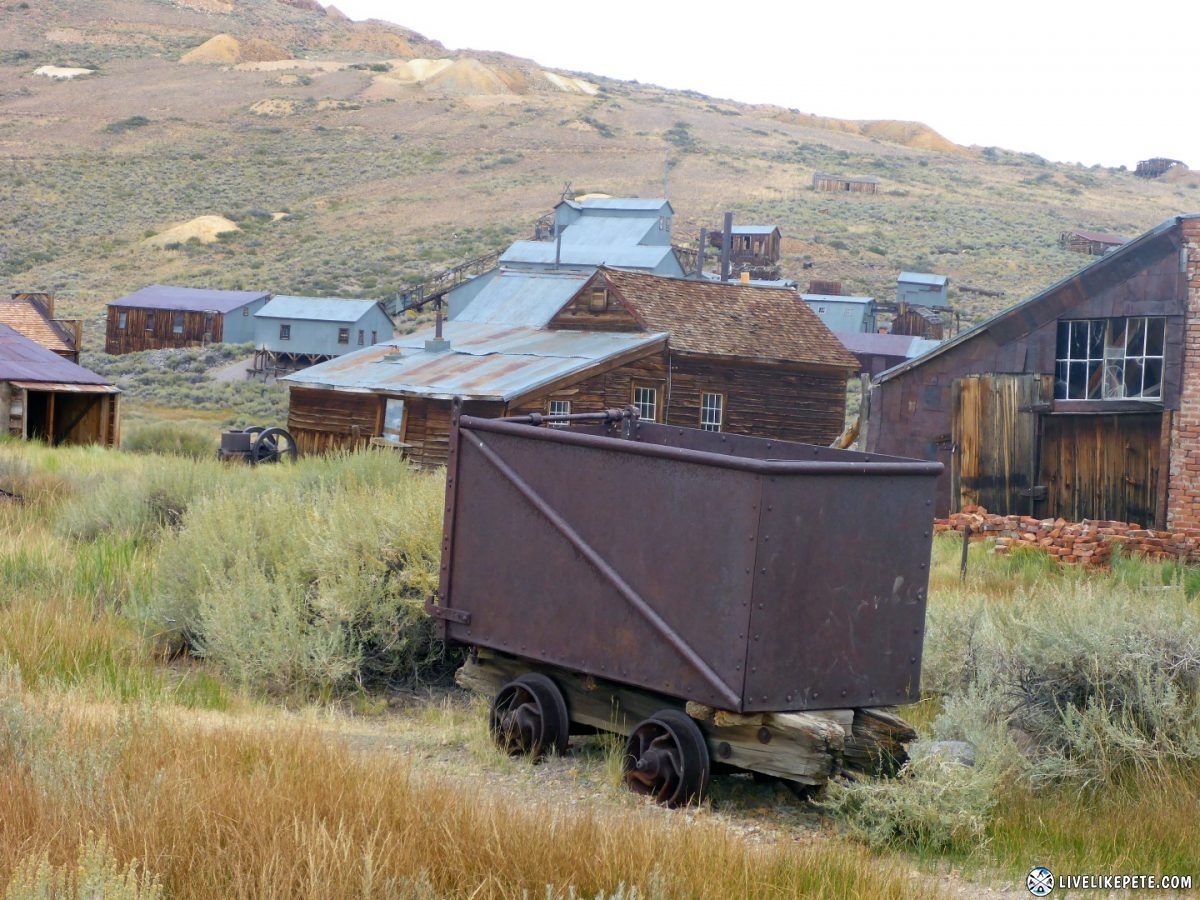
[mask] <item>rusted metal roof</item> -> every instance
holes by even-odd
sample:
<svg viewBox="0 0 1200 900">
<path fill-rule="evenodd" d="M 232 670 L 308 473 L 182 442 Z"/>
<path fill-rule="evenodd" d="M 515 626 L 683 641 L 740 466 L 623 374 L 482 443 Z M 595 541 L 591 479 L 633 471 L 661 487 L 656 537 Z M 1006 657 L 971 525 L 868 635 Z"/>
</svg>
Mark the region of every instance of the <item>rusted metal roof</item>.
<svg viewBox="0 0 1200 900">
<path fill-rule="evenodd" d="M 157 285 L 151 285 L 112 302 L 108 306 L 146 309 L 228 313 L 256 300 L 270 297 L 270 293 L 263 291 L 228 291 Z"/>
<path fill-rule="evenodd" d="M 454 317 L 455 321 L 497 325 L 515 325 L 536 328 L 546 325 L 556 313 L 574 297 L 592 275 L 590 271 L 581 272 L 516 270 L 501 268 L 482 290 Z"/>
<path fill-rule="evenodd" d="M 556 331 L 525 327 L 465 322 L 457 319 L 443 323 L 443 337 L 450 342 L 450 349 L 439 352 L 425 350 L 425 342 L 434 337 L 434 329 L 426 329 L 325 362 L 279 379 L 294 386 L 398 394 L 443 399 L 459 396 L 471 400 L 509 401 L 565 377 L 581 374 L 605 362 L 647 354 L 666 344 L 666 333 L 620 333 Z"/>
<path fill-rule="evenodd" d="M 794 290 L 758 287 L 737 282 L 715 282 L 667 278 L 606 268 L 602 271 L 611 288 L 651 330 L 671 333 L 670 346 L 679 352 L 735 357 L 767 363 L 798 364 L 856 370 L 859 364 Z"/>
<path fill-rule="evenodd" d="M 34 299 L 19 297 L 1 297 L 0 302 L 0 324 L 6 325 L 28 338 L 53 351 L 64 353 L 74 353 L 77 349 L 74 345 L 74 336 L 48 316 L 43 308 Z"/>
<path fill-rule="evenodd" d="M 97 374 L 62 357 L 5 325 L 0 325 L 0 380 L 15 382 L 34 382 L 54 385 L 96 385 L 111 386 L 109 382 Z M 47 389 L 67 390 L 60 387 Z"/>
</svg>

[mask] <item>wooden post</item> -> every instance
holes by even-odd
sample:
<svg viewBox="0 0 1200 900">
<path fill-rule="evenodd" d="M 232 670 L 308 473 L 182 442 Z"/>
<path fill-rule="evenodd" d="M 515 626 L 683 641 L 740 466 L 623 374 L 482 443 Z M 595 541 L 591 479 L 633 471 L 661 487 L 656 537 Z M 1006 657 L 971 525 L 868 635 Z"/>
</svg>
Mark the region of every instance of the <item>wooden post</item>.
<svg viewBox="0 0 1200 900">
<path fill-rule="evenodd" d="M 960 583 L 965 581 L 967 571 L 969 542 L 971 533 L 971 525 L 968 523 L 963 525 L 962 551 L 960 569 Z"/>
</svg>

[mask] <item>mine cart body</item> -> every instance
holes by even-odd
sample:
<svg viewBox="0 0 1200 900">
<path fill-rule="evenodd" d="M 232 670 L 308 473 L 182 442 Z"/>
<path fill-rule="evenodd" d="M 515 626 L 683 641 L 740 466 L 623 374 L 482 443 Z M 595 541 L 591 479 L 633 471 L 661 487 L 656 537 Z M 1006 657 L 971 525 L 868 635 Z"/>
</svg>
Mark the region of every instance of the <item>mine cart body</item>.
<svg viewBox="0 0 1200 900">
<path fill-rule="evenodd" d="M 597 417 L 490 419 L 456 415 L 450 437 L 440 591 L 428 608 L 452 641 L 734 713 L 824 710 L 904 704 L 918 699 L 932 526 L 932 499 L 941 464 L 637 421 L 636 414 L 615 410 Z"/>
</svg>

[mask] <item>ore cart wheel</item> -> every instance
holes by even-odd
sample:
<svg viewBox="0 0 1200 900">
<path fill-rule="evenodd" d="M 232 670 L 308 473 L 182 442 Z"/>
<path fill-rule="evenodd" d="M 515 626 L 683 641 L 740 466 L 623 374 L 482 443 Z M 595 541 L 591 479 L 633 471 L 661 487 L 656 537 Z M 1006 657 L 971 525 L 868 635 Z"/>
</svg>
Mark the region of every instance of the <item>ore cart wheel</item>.
<svg viewBox="0 0 1200 900">
<path fill-rule="evenodd" d="M 261 431 L 252 443 L 250 453 L 250 462 L 255 465 L 263 463 L 284 461 L 295 462 L 297 457 L 297 449 L 293 438 L 286 430 L 276 427 L 272 427 Z"/>
<path fill-rule="evenodd" d="M 550 752 L 561 754 L 566 750 L 569 731 L 569 719 L 566 704 L 562 693 L 551 679 L 539 673 L 527 673 L 508 683 L 498 692 L 492 704 L 490 718 L 490 731 L 500 748 L 511 756 L 529 755 L 535 762 Z"/>
<path fill-rule="evenodd" d="M 707 792 L 711 771 L 709 752 L 703 735 L 694 721 L 683 712 L 672 709 L 664 709 L 638 724 L 627 740 L 623 764 L 624 781 L 628 788 L 638 794 L 652 797 L 656 802 L 672 808 L 701 801 Z"/>
</svg>

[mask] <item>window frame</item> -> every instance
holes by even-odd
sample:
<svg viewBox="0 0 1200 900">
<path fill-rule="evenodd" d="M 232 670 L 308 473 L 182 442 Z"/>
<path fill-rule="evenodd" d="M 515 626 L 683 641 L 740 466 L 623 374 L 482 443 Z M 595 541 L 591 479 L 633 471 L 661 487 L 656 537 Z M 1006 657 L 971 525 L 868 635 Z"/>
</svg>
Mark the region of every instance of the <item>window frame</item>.
<svg viewBox="0 0 1200 900">
<path fill-rule="evenodd" d="M 644 421 L 659 422 L 659 417 L 661 406 L 659 400 L 662 384 L 642 381 L 632 381 L 630 389 L 630 404 L 639 410 L 639 418 Z M 642 413 L 644 402 L 638 399 L 638 391 L 653 391 L 653 416 L 647 416 Z"/>
<path fill-rule="evenodd" d="M 726 395 L 720 392 L 702 391 L 700 397 L 699 420 L 700 430 L 712 432 L 722 432 L 724 428 L 726 405 Z M 715 410 L 717 414 L 716 420 L 712 422 L 711 417 L 706 417 L 706 413 Z M 710 398 L 717 398 L 716 407 L 709 405 L 706 401 Z"/>
<path fill-rule="evenodd" d="M 128 315 L 127 311 L 118 311 L 117 318 L 117 329 L 123 331 L 127 329 Z"/>
<path fill-rule="evenodd" d="M 1127 316 L 1058 320 L 1056 328 L 1054 400 L 1058 403 L 1110 404 L 1125 401 L 1162 405 L 1166 362 L 1166 316 Z M 1129 392 L 1136 382 L 1135 392 Z"/>
<path fill-rule="evenodd" d="M 572 401 L 568 399 L 558 398 L 548 398 L 546 406 L 546 414 L 553 416 L 571 414 Z M 569 428 L 571 423 L 565 422 L 555 422 L 549 423 L 549 427 L 558 428 Z"/>
<path fill-rule="evenodd" d="M 291 327 L 290 323 L 280 323 L 279 330 L 279 341 L 290 341 L 290 335 Z"/>
<path fill-rule="evenodd" d="M 348 327 L 338 327 L 337 343 L 340 345 L 344 345 L 348 346 L 350 343 L 350 333 L 351 329 Z"/>
</svg>

